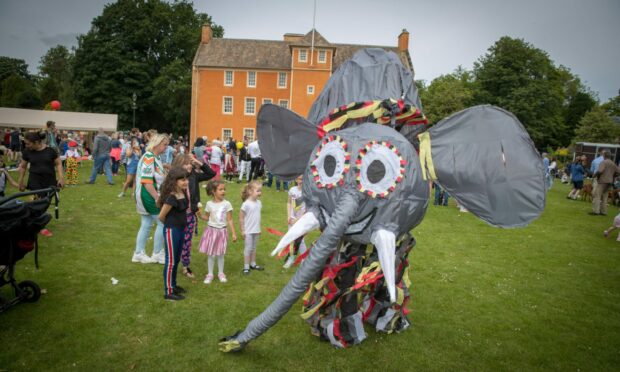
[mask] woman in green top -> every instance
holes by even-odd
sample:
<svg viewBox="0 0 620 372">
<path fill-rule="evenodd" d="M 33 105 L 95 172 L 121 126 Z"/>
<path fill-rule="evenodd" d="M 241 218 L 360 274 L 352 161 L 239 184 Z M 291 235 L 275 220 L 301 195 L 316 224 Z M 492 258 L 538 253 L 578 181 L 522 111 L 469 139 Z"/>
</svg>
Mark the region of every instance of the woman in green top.
<svg viewBox="0 0 620 372">
<path fill-rule="evenodd" d="M 151 137 L 146 149 L 146 152 L 139 161 L 136 177 L 136 186 L 135 195 L 137 211 L 141 216 L 141 225 L 137 235 L 136 246 L 132 260 L 132 262 L 149 263 L 153 263 L 158 262 L 162 264 L 166 261 L 163 250 L 163 224 L 159 221 L 158 216 L 160 210 L 156 204 L 159 194 L 159 189 L 164 179 L 166 172 L 159 157 L 164 151 L 168 145 L 169 141 L 168 136 L 161 134 L 157 134 Z M 154 236 L 154 245 L 152 257 L 147 256 L 145 252 L 146 243 L 153 223 L 157 224 Z"/>
</svg>

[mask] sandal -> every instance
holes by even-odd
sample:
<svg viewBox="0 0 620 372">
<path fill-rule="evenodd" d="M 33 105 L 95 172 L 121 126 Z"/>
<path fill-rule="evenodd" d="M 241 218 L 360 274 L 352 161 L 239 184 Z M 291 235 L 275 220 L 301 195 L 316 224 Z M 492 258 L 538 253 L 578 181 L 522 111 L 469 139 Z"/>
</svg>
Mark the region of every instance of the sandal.
<svg viewBox="0 0 620 372">
<path fill-rule="evenodd" d="M 193 273 L 189 267 L 183 267 L 182 271 L 185 276 L 189 278 L 193 278 L 195 277 Z"/>
</svg>

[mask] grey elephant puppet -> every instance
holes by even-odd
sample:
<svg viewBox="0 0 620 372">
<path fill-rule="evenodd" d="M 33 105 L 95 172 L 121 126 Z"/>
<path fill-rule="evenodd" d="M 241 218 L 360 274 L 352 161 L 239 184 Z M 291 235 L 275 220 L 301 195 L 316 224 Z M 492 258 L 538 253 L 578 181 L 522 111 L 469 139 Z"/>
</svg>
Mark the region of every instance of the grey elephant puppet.
<svg viewBox="0 0 620 372">
<path fill-rule="evenodd" d="M 298 269 L 276 299 L 241 331 L 220 341 L 220 351 L 239 351 L 274 325 L 305 292 L 302 318 L 310 325 L 312 333 L 338 347 L 345 347 L 362 342 L 366 337 L 363 322 L 367 323 L 380 332 L 399 332 L 409 327 L 407 304 L 409 299 L 408 256 L 416 241 L 409 232 L 422 221 L 428 206 L 430 178 L 472 213 L 493 226 L 506 227 L 525 226 L 541 214 L 545 205 L 544 171 L 541 159 L 526 131 L 516 117 L 507 111 L 489 105 L 472 107 L 446 118 L 429 129 L 425 122 L 412 73 L 404 68 L 396 54 L 379 49 L 365 49 L 358 52 L 334 73 L 313 105 L 307 120 L 290 111 L 274 105 L 264 105 L 259 113 L 257 127 L 260 147 L 270 172 L 286 181 L 303 174 L 303 195 L 308 211 L 282 238 L 272 254 L 278 253 L 296 239 L 314 229 L 320 228 L 322 233 Z"/>
</svg>

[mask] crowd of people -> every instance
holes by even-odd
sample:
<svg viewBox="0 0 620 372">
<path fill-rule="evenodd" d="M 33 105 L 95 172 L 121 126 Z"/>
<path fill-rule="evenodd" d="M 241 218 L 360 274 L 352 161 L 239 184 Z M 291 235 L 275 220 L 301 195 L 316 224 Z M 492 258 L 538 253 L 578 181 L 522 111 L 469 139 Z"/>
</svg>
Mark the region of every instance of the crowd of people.
<svg viewBox="0 0 620 372">
<path fill-rule="evenodd" d="M 287 211 L 286 215 L 289 228 L 306 212 L 301 190 L 302 176 L 297 177 L 293 187 L 275 177 L 265 168 L 257 141 L 213 140 L 203 137 L 197 138 L 190 151 L 186 137 L 176 138 L 151 130 L 143 133 L 135 128 L 128 133 L 118 132 L 109 136 L 100 128 L 91 145 L 78 133 L 59 134 L 51 120 L 43 131 L 21 132 L 17 129 L 5 131 L 5 145 L 8 160 L 19 164 L 19 175 L 17 181 L 12 178 L 4 164 L 0 164 L 0 196 L 4 196 L 4 189 L 8 182 L 21 191 L 74 185 L 78 183 L 79 163 L 84 159 L 93 159 L 93 168 L 86 184 L 95 184 L 98 174 L 104 174 L 109 185 L 114 185 L 114 179 L 123 167 L 126 175 L 118 197 L 123 198 L 130 189 L 141 221 L 131 262 L 145 264 L 158 263 L 163 265 L 164 298 L 168 300 L 183 300 L 186 290 L 176 284 L 177 270 L 180 262 L 183 275 L 193 279 L 197 276 L 190 267 L 193 236 L 200 220 L 206 221 L 197 250 L 208 256 L 204 284 L 211 284 L 215 278 L 215 261 L 218 267 L 217 278 L 220 282 L 228 282 L 223 265 L 230 235 L 233 242 L 237 240 L 232 204 L 226 198 L 226 183 L 245 183 L 242 193 L 238 224 L 244 244 L 244 262 L 242 273 L 246 275 L 264 268 L 256 262 L 256 250 L 261 232 L 262 188 L 272 186 L 274 179 L 278 192 L 281 185 L 288 194 Z M 560 173 L 557 169 L 557 162 L 543 153 L 543 163 L 546 170 L 547 188 L 552 186 L 554 178 L 563 172 L 567 180 L 569 176 L 574 187 L 566 198 L 577 199 L 584 188 L 584 179 L 592 176 L 592 215 L 607 215 L 607 191 L 620 188 L 617 183 L 620 170 L 612 160 L 610 152 L 604 149 L 588 168 L 586 156 L 579 156 Z M 303 257 L 307 248 L 302 237 L 295 241 L 288 252 L 284 266 L 288 268 Z M 438 185 L 431 185 L 435 190 L 434 205 L 448 205 L 449 194 Z M 606 238 L 620 225 L 620 213 L 614 220 L 614 224 L 603 232 Z M 153 253 L 148 256 L 145 249 L 154 225 Z M 208 199 L 203 207 L 201 201 L 201 183 L 206 181 Z M 49 230 L 42 230 L 42 235 L 53 236 Z M 465 213 L 464 207 L 457 205 Z"/>
</svg>

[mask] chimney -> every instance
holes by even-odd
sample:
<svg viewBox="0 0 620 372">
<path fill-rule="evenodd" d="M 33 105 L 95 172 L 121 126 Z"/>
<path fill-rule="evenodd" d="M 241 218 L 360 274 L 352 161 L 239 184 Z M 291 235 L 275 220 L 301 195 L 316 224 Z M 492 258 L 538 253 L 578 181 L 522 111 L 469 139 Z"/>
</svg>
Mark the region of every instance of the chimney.
<svg viewBox="0 0 620 372">
<path fill-rule="evenodd" d="M 404 28 L 398 37 L 398 47 L 399 51 L 407 51 L 409 46 L 409 34 L 407 30 L 405 29 Z"/>
<path fill-rule="evenodd" d="M 201 43 L 206 44 L 207 44 L 211 41 L 212 37 L 212 30 L 210 25 L 208 24 L 206 24 L 202 26 L 202 30 Z"/>
<path fill-rule="evenodd" d="M 302 40 L 304 36 L 303 34 L 287 33 L 283 35 L 283 41 L 288 42 L 298 42 Z"/>
</svg>

